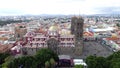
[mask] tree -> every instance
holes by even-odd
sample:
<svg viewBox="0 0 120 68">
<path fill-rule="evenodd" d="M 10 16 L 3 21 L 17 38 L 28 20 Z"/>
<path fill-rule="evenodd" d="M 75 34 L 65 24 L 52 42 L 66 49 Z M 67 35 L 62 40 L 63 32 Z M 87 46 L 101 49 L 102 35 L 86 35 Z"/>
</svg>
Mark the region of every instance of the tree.
<svg viewBox="0 0 120 68">
<path fill-rule="evenodd" d="M 120 51 L 116 52 L 115 52 L 111 55 L 107 57 L 107 60 L 111 60 L 115 58 L 120 58 Z"/>
<path fill-rule="evenodd" d="M 88 68 L 96 68 L 97 67 L 96 64 L 97 66 L 96 56 L 89 56 L 86 58 L 86 62 L 88 66 Z"/>
<path fill-rule="evenodd" d="M 15 23 L 19 23 L 23 21 L 21 20 L 4 20 L 6 21 L 0 20 L 0 25 L 2 26 L 8 24 Z"/>
<path fill-rule="evenodd" d="M 75 65 L 75 68 L 84 68 L 84 66 L 82 65 Z"/>
<path fill-rule="evenodd" d="M 102 57 L 90 56 L 86 58 L 86 62 L 88 66 L 88 68 L 107 68 L 106 65 L 107 67 L 106 63 L 107 65 L 106 60 L 104 57 Z"/>
<path fill-rule="evenodd" d="M 8 68 L 20 68 L 18 67 L 25 68 L 44 68 L 47 64 L 47 66 L 50 66 L 51 63 L 51 65 L 55 64 L 55 61 L 58 61 L 58 55 L 51 50 L 49 49 L 41 49 L 35 54 L 37 55 L 31 56 L 25 56 L 13 59 L 8 65 Z M 49 61 L 49 65 L 48 64 Z"/>
<path fill-rule="evenodd" d="M 33 63 L 31 63 L 35 61 L 34 57 L 30 56 L 26 56 L 24 57 L 16 58 L 12 61 L 10 63 L 8 66 L 10 68 L 16 68 L 23 67 L 28 68 L 32 67 Z"/>
<path fill-rule="evenodd" d="M 108 65 L 109 63 L 109 68 L 120 68 L 120 51 L 116 52 L 113 53 L 113 54 L 108 57 L 107 56 Z"/>
<path fill-rule="evenodd" d="M 117 23 L 116 26 L 120 27 L 120 23 Z"/>
<path fill-rule="evenodd" d="M 2 64 L 2 68 L 8 67 L 9 63 L 13 60 L 14 57 L 13 56 L 9 56 L 5 58 L 5 62 Z"/>
<path fill-rule="evenodd" d="M 45 68 L 49 68 L 50 66 L 50 65 L 49 61 L 46 61 L 45 64 Z"/>
<path fill-rule="evenodd" d="M 52 57 L 50 60 L 51 68 L 54 68 L 56 63 L 54 59 Z"/>
<path fill-rule="evenodd" d="M 96 67 L 97 65 L 97 68 L 107 68 L 107 65 L 106 58 L 102 57 L 97 57 L 96 59 L 97 63 Z"/>
<path fill-rule="evenodd" d="M 37 52 L 35 56 L 38 62 L 42 62 L 41 64 L 43 67 L 45 62 L 50 60 L 52 58 L 56 61 L 58 61 L 58 55 L 51 50 L 49 49 L 44 48 L 46 49 L 41 49 Z"/>
<path fill-rule="evenodd" d="M 115 52 L 111 55 L 106 58 L 102 57 L 90 56 L 86 58 L 86 62 L 88 66 L 88 68 L 120 68 L 120 51 L 116 52 Z"/>
<path fill-rule="evenodd" d="M 111 60 L 110 61 L 110 67 L 108 68 L 120 68 L 120 58 L 115 58 Z"/>
<path fill-rule="evenodd" d="M 0 65 L 5 62 L 5 58 L 9 56 L 11 54 L 7 53 L 0 53 Z"/>
</svg>

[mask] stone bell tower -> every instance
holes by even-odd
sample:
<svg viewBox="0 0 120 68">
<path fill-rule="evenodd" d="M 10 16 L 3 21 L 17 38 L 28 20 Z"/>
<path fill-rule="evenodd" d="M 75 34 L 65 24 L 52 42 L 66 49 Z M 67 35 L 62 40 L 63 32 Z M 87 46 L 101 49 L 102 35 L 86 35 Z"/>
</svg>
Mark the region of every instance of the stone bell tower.
<svg viewBox="0 0 120 68">
<path fill-rule="evenodd" d="M 81 17 L 73 17 L 71 23 L 71 33 L 75 35 L 75 47 L 74 54 L 77 55 L 81 55 L 83 50 L 83 29 L 84 19 Z"/>
</svg>

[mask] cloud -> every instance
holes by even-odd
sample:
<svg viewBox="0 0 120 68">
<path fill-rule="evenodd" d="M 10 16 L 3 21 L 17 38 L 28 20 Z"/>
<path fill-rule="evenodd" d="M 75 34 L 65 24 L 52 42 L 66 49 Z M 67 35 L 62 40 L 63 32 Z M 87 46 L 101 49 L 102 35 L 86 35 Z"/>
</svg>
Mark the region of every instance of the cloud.
<svg viewBox="0 0 120 68">
<path fill-rule="evenodd" d="M 21 15 L 25 14 L 24 11 L 13 9 L 0 9 L 0 15 L 4 16 L 9 15 Z"/>
<path fill-rule="evenodd" d="M 0 15 L 3 14 L 7 14 L 5 15 L 10 14 L 80 14 L 78 13 L 83 14 L 95 14 L 110 13 L 108 14 L 113 13 L 119 13 L 120 9 L 119 10 L 120 4 L 119 5 L 120 1 L 120 0 L 0 0 Z"/>
<path fill-rule="evenodd" d="M 99 7 L 101 8 L 96 8 L 97 12 L 97 13 L 108 14 L 120 14 L 120 7 Z"/>
</svg>

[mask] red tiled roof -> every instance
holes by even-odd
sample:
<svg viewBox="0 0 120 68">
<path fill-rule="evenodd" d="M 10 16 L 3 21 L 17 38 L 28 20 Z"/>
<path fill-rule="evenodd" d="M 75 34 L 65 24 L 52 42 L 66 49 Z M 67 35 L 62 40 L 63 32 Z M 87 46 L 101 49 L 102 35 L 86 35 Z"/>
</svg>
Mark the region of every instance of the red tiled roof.
<svg viewBox="0 0 120 68">
<path fill-rule="evenodd" d="M 14 45 L 10 44 L 8 45 L 0 45 L 0 53 L 3 53 L 10 50 L 13 46 Z"/>
</svg>

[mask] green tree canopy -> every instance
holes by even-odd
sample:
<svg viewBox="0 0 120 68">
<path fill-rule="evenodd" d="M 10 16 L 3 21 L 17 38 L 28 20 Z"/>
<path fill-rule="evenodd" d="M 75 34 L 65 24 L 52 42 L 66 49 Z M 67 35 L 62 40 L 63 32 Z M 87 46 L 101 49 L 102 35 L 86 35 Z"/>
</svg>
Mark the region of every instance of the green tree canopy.
<svg viewBox="0 0 120 68">
<path fill-rule="evenodd" d="M 52 58 L 56 61 L 58 61 L 58 55 L 51 50 L 49 49 L 40 49 L 36 54 L 36 56 L 35 54 L 36 59 L 40 59 L 38 61 L 43 63 L 40 64 L 44 65 L 42 64 L 46 62 L 46 61 L 50 61 L 51 57 Z"/>
<path fill-rule="evenodd" d="M 120 23 L 115 24 L 119 27 L 120 27 Z"/>
<path fill-rule="evenodd" d="M 0 65 L 5 62 L 5 58 L 11 55 L 8 53 L 0 53 Z"/>
<path fill-rule="evenodd" d="M 75 68 L 84 68 L 84 66 L 82 65 L 75 65 Z"/>
<path fill-rule="evenodd" d="M 58 60 L 58 55 L 51 50 L 49 49 L 41 49 L 35 54 L 37 55 L 31 56 L 27 56 L 16 58 L 8 64 L 8 67 L 11 68 L 17 68 L 21 67 L 28 68 L 44 68 L 46 64 L 48 64 L 49 61 L 49 65 L 52 64 L 54 64 L 56 60 L 57 62 Z M 47 63 L 47 61 L 48 61 L 48 62 Z"/>
<path fill-rule="evenodd" d="M 31 56 L 26 56 L 24 57 L 16 58 L 12 61 L 11 62 L 8 66 L 10 68 L 16 68 L 23 67 L 28 68 L 33 67 L 31 66 L 35 64 L 33 63 L 35 60 L 35 58 Z"/>
<path fill-rule="evenodd" d="M 104 57 L 90 56 L 86 58 L 86 62 L 88 66 L 88 68 L 120 68 L 120 51 L 116 52 L 115 52 L 111 55 L 105 58 Z"/>
</svg>

